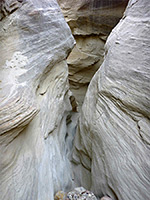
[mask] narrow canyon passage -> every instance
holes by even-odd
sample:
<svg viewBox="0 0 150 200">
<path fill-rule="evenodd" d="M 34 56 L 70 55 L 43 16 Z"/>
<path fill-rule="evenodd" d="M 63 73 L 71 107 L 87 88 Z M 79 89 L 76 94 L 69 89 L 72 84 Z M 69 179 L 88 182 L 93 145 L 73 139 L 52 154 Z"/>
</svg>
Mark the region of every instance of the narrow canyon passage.
<svg viewBox="0 0 150 200">
<path fill-rule="evenodd" d="M 70 199 L 75 200 L 75 195 L 68 192 L 79 186 L 80 199 L 89 199 L 82 194 L 88 193 L 91 200 L 101 199 L 104 195 L 114 200 L 149 200 L 150 176 L 150 90 L 149 86 L 150 80 L 150 70 L 149 66 L 150 60 L 149 50 L 150 34 L 150 4 L 148 0 L 49 0 L 1 0 L 0 5 L 0 200 L 54 200 L 55 194 L 59 191 L 63 191 L 62 196 L 57 196 L 55 200 L 64 199 L 67 192 Z"/>
<path fill-rule="evenodd" d="M 122 16 L 127 1 L 111 1 L 107 2 L 99 1 L 81 1 L 75 1 L 69 3 L 64 0 L 60 0 L 60 6 L 76 40 L 76 45 L 67 60 L 69 68 L 69 78 L 72 91 L 76 99 L 79 113 L 79 120 L 73 148 L 73 155 L 72 159 L 75 178 L 75 182 L 82 186 L 91 190 L 99 197 L 106 195 L 114 199 L 149 199 L 150 175 L 149 177 L 150 167 L 149 149 L 150 139 L 149 135 L 150 127 L 150 103 L 148 95 L 149 93 L 149 62 L 150 56 L 147 54 L 149 38 L 148 33 L 150 29 L 149 25 L 150 19 L 149 7 L 150 5 L 148 1 L 130 1 L 123 17 Z M 121 17 L 123 18 L 110 34 L 111 31 L 118 22 Z M 140 94 L 144 89 L 144 94 Z M 105 46 L 105 55 L 104 52 L 104 44 Z M 99 71 L 94 75 L 97 70 Z"/>
<path fill-rule="evenodd" d="M 78 107 L 78 110 L 80 110 L 83 103 L 87 88 L 92 78 L 101 65 L 103 61 L 104 55 L 104 46 L 107 38 L 113 28 L 114 28 L 121 18 L 129 0 L 117 0 L 110 1 L 108 0 L 104 1 L 100 0 L 92 1 L 94 0 L 88 1 L 84 0 L 80 1 L 78 0 L 74 1 L 58 0 L 58 2 L 62 10 L 64 16 L 71 30 L 76 42 L 76 44 L 69 56 L 67 62 L 69 69 L 69 81 L 71 90 L 76 99 Z"/>
</svg>

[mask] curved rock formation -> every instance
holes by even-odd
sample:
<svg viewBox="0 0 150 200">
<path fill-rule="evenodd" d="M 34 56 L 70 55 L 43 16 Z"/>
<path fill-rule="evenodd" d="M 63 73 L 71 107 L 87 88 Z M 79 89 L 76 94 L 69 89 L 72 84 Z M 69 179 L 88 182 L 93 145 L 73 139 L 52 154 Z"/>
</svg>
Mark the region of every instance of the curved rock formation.
<svg viewBox="0 0 150 200">
<path fill-rule="evenodd" d="M 69 78 L 71 89 L 75 96 L 80 108 L 83 102 L 86 91 L 90 81 L 93 76 L 103 62 L 104 50 L 104 45 L 107 37 L 113 28 L 118 22 L 122 16 L 128 0 L 72 0 L 68 1 L 64 0 L 58 0 L 59 3 L 66 20 L 68 23 L 71 29 L 76 41 L 76 45 L 71 53 L 68 58 L 67 61 L 69 68 Z"/>
<path fill-rule="evenodd" d="M 107 41 L 105 49 L 105 56 L 103 64 L 93 78 L 88 89 L 82 109 L 82 113 L 79 122 L 78 131 L 75 140 L 75 147 L 73 155 L 73 159 L 75 164 L 75 171 L 78 171 L 78 176 L 75 180 L 84 187 L 89 187 L 94 193 L 100 197 L 107 195 L 116 200 L 149 199 L 150 195 L 150 133 L 150 67 L 149 69 L 150 58 L 149 54 L 150 48 L 150 7 L 149 0 L 131 0 L 123 17 L 119 24 L 114 28 Z"/>
<path fill-rule="evenodd" d="M 124 9 L 127 4 L 128 0 L 98 0 L 80 0 L 82 1 L 76 0 L 67 1 L 65 0 L 58 0 L 59 3 L 63 12 L 65 18 L 71 28 L 73 35 L 88 35 L 95 34 L 97 35 L 102 34 L 106 36 L 109 34 L 112 29 L 118 22 L 118 21 L 122 15 L 122 13 Z"/>
<path fill-rule="evenodd" d="M 72 177 L 70 165 L 67 156 L 68 147 L 66 144 L 69 138 L 67 131 L 67 117 L 72 109 L 70 102 L 70 94 L 68 83 L 68 67 L 66 62 L 66 58 L 74 45 L 74 40 L 61 12 L 55 0 L 48 1 L 44 0 L 24 0 L 22 1 L 12 0 L 1 1 L 0 8 L 0 102 L 0 199 L 3 200 L 33 200 L 38 199 L 40 200 L 53 199 L 54 192 L 63 189 L 72 188 Z"/>
<path fill-rule="evenodd" d="M 106 39 L 111 30 L 119 20 L 122 15 L 126 0 L 111 0 L 107 1 L 97 0 L 72 1 L 58 0 L 77 42 L 76 46 L 66 62 L 67 57 L 75 43 L 70 30 L 55 0 L 1 0 L 0 5 L 0 200 L 53 200 L 55 192 L 60 191 L 54 198 L 65 198 L 66 192 L 77 186 L 82 186 L 92 191 L 100 198 L 119 200 L 148 200 L 150 195 L 150 138 L 149 134 L 150 130 L 150 72 L 149 68 L 150 58 L 149 53 L 150 31 L 150 9 L 149 0 L 130 0 L 128 7 L 122 19 L 112 32 L 107 41 L 105 49 L 105 58 L 101 67 L 94 76 L 89 86 L 84 103 L 74 144 L 73 159 L 73 166 L 69 160 L 71 156 L 73 142 L 78 118 L 76 101 L 69 89 L 67 61 L 70 68 L 69 78 L 79 103 L 83 101 L 84 94 L 91 77 L 98 68 L 103 59 L 103 47 Z M 76 88 L 79 88 L 78 94 Z M 73 174 L 72 167 L 75 173 Z"/>
</svg>

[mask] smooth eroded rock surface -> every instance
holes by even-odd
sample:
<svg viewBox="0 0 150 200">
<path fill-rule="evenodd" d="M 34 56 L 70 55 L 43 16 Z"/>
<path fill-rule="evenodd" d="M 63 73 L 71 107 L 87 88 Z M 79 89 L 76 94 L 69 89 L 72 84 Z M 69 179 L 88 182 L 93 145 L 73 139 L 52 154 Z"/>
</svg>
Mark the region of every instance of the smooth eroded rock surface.
<svg viewBox="0 0 150 200">
<path fill-rule="evenodd" d="M 106 196 L 105 196 L 100 199 L 101 200 L 112 200 L 110 197 Z"/>
<path fill-rule="evenodd" d="M 70 148 L 72 148 L 72 136 L 69 140 L 68 128 L 71 129 L 71 124 L 67 125 L 68 114 L 71 122 L 71 113 L 72 107 L 70 102 L 71 94 L 69 90 L 68 79 L 68 67 L 66 62 L 66 58 L 74 45 L 74 40 L 61 12 L 59 7 L 55 0 L 48 1 L 46 0 L 24 0 L 20 1 L 14 0 L 6 0 L 0 2 L 0 199 L 3 200 L 53 200 L 53 193 L 61 189 L 65 190 L 72 188 L 72 174 L 70 164 L 67 156 Z"/>
<path fill-rule="evenodd" d="M 76 42 L 76 46 L 68 57 L 67 61 L 69 68 L 69 80 L 71 89 L 75 97 L 78 104 L 78 111 L 82 105 L 87 88 L 93 76 L 103 62 L 104 50 L 104 46 L 106 39 L 114 26 L 116 25 L 122 16 L 128 0 L 110 0 L 112 1 L 104 0 L 69 0 L 71 1 L 63 0 L 57 0 L 61 8 L 65 18 L 69 25 L 75 38 Z"/>
<path fill-rule="evenodd" d="M 78 131 L 75 140 L 75 146 L 73 154 L 73 158 L 75 169 L 78 173 L 78 178 L 76 175 L 76 181 L 82 185 L 91 189 L 94 193 L 100 197 L 107 195 L 116 200 L 149 199 L 150 195 L 150 106 L 150 69 L 149 65 L 150 61 L 150 33 L 150 7 L 149 0 L 131 0 L 125 13 L 123 18 L 113 30 L 106 43 L 104 62 L 93 78 L 89 86 L 82 109 L 82 113 L 79 122 Z"/>
</svg>

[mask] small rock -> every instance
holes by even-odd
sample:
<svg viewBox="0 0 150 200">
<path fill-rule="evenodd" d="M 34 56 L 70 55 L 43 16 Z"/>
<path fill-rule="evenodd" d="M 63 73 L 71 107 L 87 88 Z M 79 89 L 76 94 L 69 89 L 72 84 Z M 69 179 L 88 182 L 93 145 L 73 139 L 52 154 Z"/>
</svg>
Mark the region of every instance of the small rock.
<svg viewBox="0 0 150 200">
<path fill-rule="evenodd" d="M 58 191 L 55 195 L 54 200 L 65 200 L 67 195 L 66 193 L 62 191 Z"/>
<path fill-rule="evenodd" d="M 89 191 L 82 187 L 77 187 L 79 188 L 76 188 L 72 191 L 67 194 L 67 196 L 66 200 L 97 200 L 97 199 L 93 193 Z"/>
<path fill-rule="evenodd" d="M 80 194 L 84 193 L 85 191 L 86 193 L 86 189 L 82 187 L 78 187 L 73 190 L 77 192 Z"/>
</svg>

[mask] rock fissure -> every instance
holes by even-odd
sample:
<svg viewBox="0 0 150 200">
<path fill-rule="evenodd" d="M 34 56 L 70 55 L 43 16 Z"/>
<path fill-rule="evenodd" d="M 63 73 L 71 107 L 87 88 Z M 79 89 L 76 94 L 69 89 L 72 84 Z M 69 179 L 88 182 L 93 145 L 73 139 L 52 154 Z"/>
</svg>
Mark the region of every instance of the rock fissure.
<svg viewBox="0 0 150 200">
<path fill-rule="evenodd" d="M 58 4 L 55 0 L 48 1 L 44 0 L 2 0 L 0 4 L 0 94 L 0 178 L 0 195 L 2 200 L 36 200 L 84 200 L 95 200 L 101 198 L 101 200 L 114 200 L 149 199 L 150 194 L 149 190 L 150 186 L 149 168 L 150 120 L 149 103 L 150 99 L 149 80 L 149 44 L 150 38 L 149 33 L 150 9 L 149 0 L 130 0 L 123 16 L 128 0 L 113 0 L 109 1 L 99 0 L 69 0 L 58 0 Z"/>
</svg>

